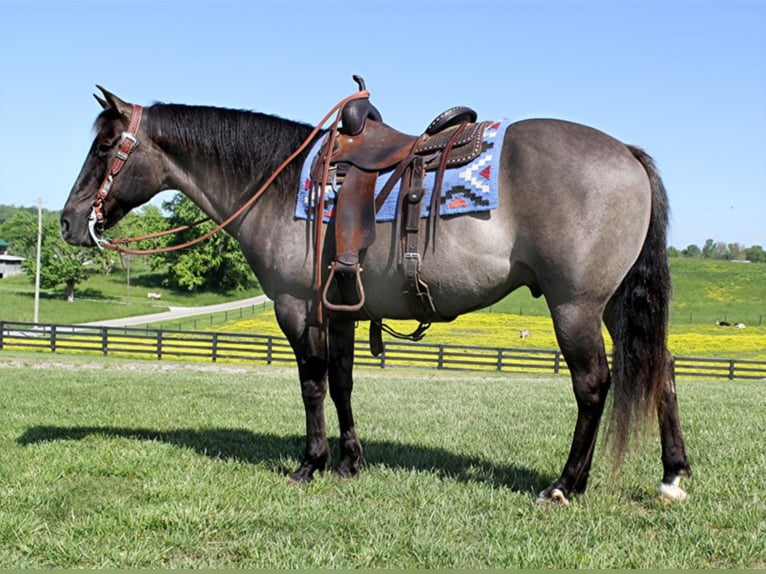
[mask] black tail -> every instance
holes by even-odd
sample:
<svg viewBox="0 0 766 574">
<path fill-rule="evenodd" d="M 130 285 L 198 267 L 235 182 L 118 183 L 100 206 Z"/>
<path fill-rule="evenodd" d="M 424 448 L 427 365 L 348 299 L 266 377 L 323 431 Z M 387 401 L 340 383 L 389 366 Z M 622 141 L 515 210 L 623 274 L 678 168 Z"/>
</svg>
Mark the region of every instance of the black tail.
<svg viewBox="0 0 766 574">
<path fill-rule="evenodd" d="M 638 147 L 628 146 L 633 155 L 643 166 L 650 180 L 652 197 L 651 218 L 646 238 L 639 256 L 611 300 L 612 330 L 614 349 L 612 366 L 613 402 L 609 431 L 618 465 L 622 462 L 631 435 L 645 429 L 651 417 L 655 414 L 661 397 L 667 370 L 666 344 L 671 285 L 666 242 L 669 212 L 666 191 L 651 157 Z"/>
</svg>

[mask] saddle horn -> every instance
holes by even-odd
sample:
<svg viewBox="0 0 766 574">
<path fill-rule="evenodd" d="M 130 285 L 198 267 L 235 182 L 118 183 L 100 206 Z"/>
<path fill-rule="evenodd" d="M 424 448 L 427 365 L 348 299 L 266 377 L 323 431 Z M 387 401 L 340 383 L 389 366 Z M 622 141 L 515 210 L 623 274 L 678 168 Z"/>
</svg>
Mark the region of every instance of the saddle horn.
<svg viewBox="0 0 766 574">
<path fill-rule="evenodd" d="M 370 103 L 368 98 L 354 100 L 345 105 L 341 113 L 342 133 L 352 136 L 357 135 L 363 131 L 366 120 L 371 119 L 378 122 L 382 122 L 382 116 L 375 106 Z M 358 75 L 353 75 L 352 78 L 358 84 L 360 92 L 366 90 L 364 79 Z"/>
<path fill-rule="evenodd" d="M 359 90 L 359 91 L 363 91 L 366 90 L 366 87 L 364 79 L 360 76 L 355 74 L 353 76 L 352 74 L 352 79 L 358 84 Z"/>
</svg>

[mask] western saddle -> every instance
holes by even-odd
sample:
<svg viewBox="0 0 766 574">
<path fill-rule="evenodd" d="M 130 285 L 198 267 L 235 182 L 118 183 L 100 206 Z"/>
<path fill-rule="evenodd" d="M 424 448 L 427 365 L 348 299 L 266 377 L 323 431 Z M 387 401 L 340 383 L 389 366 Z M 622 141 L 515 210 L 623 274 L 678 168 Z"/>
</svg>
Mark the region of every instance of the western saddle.
<svg viewBox="0 0 766 574">
<path fill-rule="evenodd" d="M 326 184 L 339 188 L 336 201 L 334 230 L 335 252 L 322 294 L 322 304 L 332 312 L 357 312 L 365 306 L 365 295 L 361 278 L 360 253 L 374 243 L 376 215 L 397 183 L 401 182 L 397 209 L 402 242 L 401 263 L 405 277 L 403 292 L 413 314 L 420 321 L 419 338 L 431 322 L 451 320 L 440 316 L 432 300 L 428 286 L 420 277 L 421 261 L 418 233 L 425 190 L 423 181 L 427 171 L 435 172 L 429 217 L 433 231 L 439 208 L 439 199 L 444 170 L 471 162 L 481 153 L 484 130 L 491 122 L 476 123 L 477 113 L 464 105 L 453 107 L 438 115 L 420 136 L 412 136 L 398 131 L 383 123 L 381 115 L 367 97 L 350 101 L 341 111 L 341 125 L 335 134 L 328 134 L 310 169 L 315 196 L 323 195 Z M 371 344 L 374 353 L 383 344 L 374 342 L 379 339 L 380 319 L 372 317 Z M 329 300 L 328 295 L 334 278 L 342 301 L 338 303 Z M 376 198 L 375 193 L 376 183 L 381 174 L 389 176 Z M 360 90 L 365 90 L 364 79 L 354 76 Z"/>
</svg>

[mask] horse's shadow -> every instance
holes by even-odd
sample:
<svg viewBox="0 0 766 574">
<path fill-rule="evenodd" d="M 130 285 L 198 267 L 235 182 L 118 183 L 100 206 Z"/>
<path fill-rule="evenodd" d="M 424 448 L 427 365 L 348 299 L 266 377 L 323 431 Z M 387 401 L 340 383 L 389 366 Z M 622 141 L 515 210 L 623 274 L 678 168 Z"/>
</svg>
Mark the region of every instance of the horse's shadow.
<svg viewBox="0 0 766 574">
<path fill-rule="evenodd" d="M 293 469 L 287 467 L 294 462 L 288 460 L 289 454 L 301 452 L 305 440 L 303 436 L 256 433 L 248 430 L 227 428 L 159 430 L 102 426 L 33 426 L 17 438 L 17 443 L 23 445 L 62 440 L 82 440 L 90 436 L 116 437 L 160 442 L 191 450 L 214 459 L 235 460 L 253 464 L 262 464 L 276 472 L 286 474 Z M 433 472 L 443 477 L 466 482 L 483 482 L 498 488 L 507 488 L 515 492 L 536 493 L 552 482 L 555 477 L 543 475 L 533 470 L 513 465 L 501 465 L 473 456 L 452 453 L 445 449 L 386 441 L 373 440 L 365 441 L 365 465 L 370 466 L 378 465 L 393 468 Z"/>
</svg>

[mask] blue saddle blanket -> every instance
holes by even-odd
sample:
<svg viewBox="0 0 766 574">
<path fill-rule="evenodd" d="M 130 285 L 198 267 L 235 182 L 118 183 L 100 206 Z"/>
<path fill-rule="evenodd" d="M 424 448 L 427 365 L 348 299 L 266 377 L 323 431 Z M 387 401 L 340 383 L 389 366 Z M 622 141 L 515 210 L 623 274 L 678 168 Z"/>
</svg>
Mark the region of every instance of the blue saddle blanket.
<svg viewBox="0 0 766 574">
<path fill-rule="evenodd" d="M 463 166 L 447 169 L 444 175 L 441 191 L 439 215 L 446 216 L 493 210 L 498 206 L 497 182 L 503 138 L 506 128 L 512 123 L 508 120 L 502 120 L 489 125 L 484 131 L 482 153 L 473 161 Z M 313 219 L 316 198 L 310 173 L 312 163 L 323 142 L 323 137 L 313 147 L 302 168 L 295 212 L 296 219 Z M 398 182 L 387 198 L 377 215 L 378 222 L 395 220 L 398 210 L 399 193 L 402 182 Z M 329 222 L 334 219 L 336 198 L 341 186 L 326 185 L 325 190 L 324 221 Z M 435 181 L 435 172 L 428 171 L 424 180 L 425 195 L 421 203 L 422 207 L 421 217 L 429 217 L 431 198 Z M 394 169 L 379 174 L 376 184 L 376 196 L 381 190 Z"/>
</svg>

